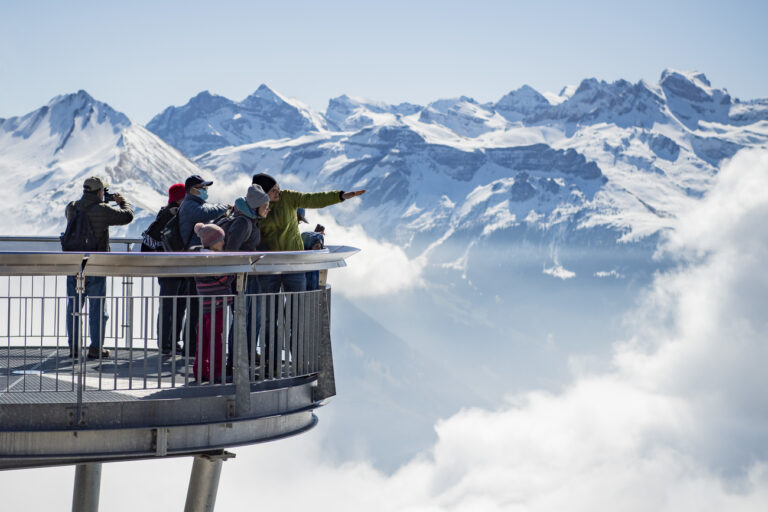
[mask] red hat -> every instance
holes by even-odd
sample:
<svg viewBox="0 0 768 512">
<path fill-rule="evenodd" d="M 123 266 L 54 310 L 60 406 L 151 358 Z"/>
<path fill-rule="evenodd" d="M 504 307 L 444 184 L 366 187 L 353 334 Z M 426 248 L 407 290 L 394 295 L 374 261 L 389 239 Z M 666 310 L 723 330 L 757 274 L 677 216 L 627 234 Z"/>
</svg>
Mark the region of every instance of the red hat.
<svg viewBox="0 0 768 512">
<path fill-rule="evenodd" d="M 170 187 L 168 192 L 169 196 L 169 203 L 180 201 L 184 199 L 186 193 L 184 184 L 176 183 Z"/>
</svg>

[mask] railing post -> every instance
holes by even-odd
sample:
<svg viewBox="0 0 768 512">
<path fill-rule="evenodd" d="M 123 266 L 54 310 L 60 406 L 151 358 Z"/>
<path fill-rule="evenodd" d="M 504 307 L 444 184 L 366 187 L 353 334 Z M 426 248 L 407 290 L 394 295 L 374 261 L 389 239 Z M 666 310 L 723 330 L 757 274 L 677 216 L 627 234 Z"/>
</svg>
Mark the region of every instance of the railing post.
<svg viewBox="0 0 768 512">
<path fill-rule="evenodd" d="M 250 412 L 250 393 L 249 366 L 247 345 L 246 310 L 246 273 L 237 274 L 234 318 L 233 349 L 233 380 L 235 387 L 235 416 L 241 416 Z"/>
<path fill-rule="evenodd" d="M 76 340 L 72 340 L 72 349 L 77 351 L 77 366 L 78 370 L 77 375 L 76 408 L 74 422 L 76 426 L 82 423 L 82 412 L 85 365 L 86 358 L 85 349 L 85 330 L 86 324 L 83 312 L 85 289 L 85 278 L 82 267 L 81 271 L 76 274 L 76 307 L 73 312 L 76 317 L 78 325 Z"/>
<path fill-rule="evenodd" d="M 101 463 L 76 464 L 75 480 L 73 496 L 72 509 L 73 512 L 97 512 L 99 507 L 99 503 L 101 472 Z"/>
<path fill-rule="evenodd" d="M 324 400 L 336 395 L 335 380 L 331 342 L 330 331 L 330 287 L 326 287 L 320 294 L 320 334 L 317 358 L 319 366 L 317 385 L 313 391 L 313 399 L 316 401 Z"/>
<path fill-rule="evenodd" d="M 128 348 L 132 347 L 133 337 L 133 296 L 132 298 L 133 286 L 132 277 L 124 275 L 122 283 L 122 293 L 124 300 L 123 326 L 126 346 Z"/>
</svg>

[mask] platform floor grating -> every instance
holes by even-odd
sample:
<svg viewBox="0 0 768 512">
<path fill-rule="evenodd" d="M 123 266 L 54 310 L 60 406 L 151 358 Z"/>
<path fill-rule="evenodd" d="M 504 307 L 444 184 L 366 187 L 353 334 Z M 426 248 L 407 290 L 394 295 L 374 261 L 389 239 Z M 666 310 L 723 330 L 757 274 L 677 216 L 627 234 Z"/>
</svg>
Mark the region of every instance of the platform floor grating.
<svg viewBox="0 0 768 512">
<path fill-rule="evenodd" d="M 85 371 L 83 375 L 84 387 L 83 399 L 87 402 L 131 400 L 150 398 L 160 394 L 165 398 L 171 398 L 183 389 L 186 397 L 190 388 L 222 388 L 220 379 L 213 383 L 199 382 L 194 379 L 193 370 L 194 357 L 161 355 L 157 349 L 128 349 L 105 346 L 110 352 L 110 357 L 101 359 L 85 359 L 82 364 Z M 21 403 L 43 403 L 66 402 L 76 397 L 78 381 L 78 360 L 70 358 L 69 347 L 0 347 L 0 404 Z M 217 360 L 216 367 L 222 364 Z"/>
</svg>

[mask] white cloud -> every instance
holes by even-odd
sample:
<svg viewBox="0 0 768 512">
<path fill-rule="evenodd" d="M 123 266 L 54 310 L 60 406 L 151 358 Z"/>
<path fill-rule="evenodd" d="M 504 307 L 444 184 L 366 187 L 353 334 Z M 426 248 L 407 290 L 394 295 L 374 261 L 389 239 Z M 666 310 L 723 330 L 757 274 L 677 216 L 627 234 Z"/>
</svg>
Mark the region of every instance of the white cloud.
<svg viewBox="0 0 768 512">
<path fill-rule="evenodd" d="M 574 272 L 564 268 L 562 265 L 556 264 L 551 267 L 544 267 L 542 271 L 545 274 L 562 280 L 566 280 L 575 277 L 576 275 Z"/>
<path fill-rule="evenodd" d="M 425 263 L 421 260 L 410 260 L 401 247 L 385 241 L 376 240 L 367 235 L 362 226 L 342 227 L 329 215 L 319 210 L 314 210 L 307 214 L 313 224 L 306 229 L 313 229 L 316 222 L 326 226 L 326 245 L 344 245 L 359 248 L 361 252 L 347 260 L 347 267 L 339 270 L 330 270 L 328 280 L 335 291 L 349 298 L 366 297 L 396 293 L 423 285 L 422 274 Z"/>
<path fill-rule="evenodd" d="M 225 463 L 216 509 L 233 511 L 246 506 L 280 510 L 389 511 L 637 511 L 754 512 L 768 510 L 768 357 L 768 273 L 764 267 L 768 250 L 768 153 L 741 153 L 721 171 L 711 194 L 682 219 L 664 247 L 669 254 L 683 254 L 684 266 L 657 277 L 635 312 L 625 341 L 616 345 L 612 371 L 580 375 L 561 393 L 530 392 L 513 396 L 498 410 L 467 409 L 435 425 L 438 439 L 432 448 L 389 475 L 378 472 L 366 461 L 340 462 L 326 458 L 321 440 L 333 423 L 325 421 L 312 433 L 283 441 L 236 450 L 239 458 Z M 189 460 L 118 465 L 121 469 L 105 470 L 102 501 L 104 509 L 121 511 L 181 507 Z M 5 504 L 19 504 L 18 474 L 2 483 Z M 35 505 L 68 503 L 67 489 L 57 496 L 50 492 L 33 497 Z M 120 486 L 128 482 L 147 491 L 132 494 L 131 500 L 120 499 Z M 342 231 L 326 219 L 329 232 L 355 238 L 355 230 Z M 136 481 L 137 464 L 143 467 L 143 483 Z M 161 483 L 169 476 L 172 490 Z M 319 411 L 326 420 L 332 411 Z M 51 476 L 62 470 L 47 470 Z"/>
<path fill-rule="evenodd" d="M 260 483 L 262 504 L 278 506 L 294 482 L 301 481 L 303 492 L 292 497 L 292 507 L 331 507 L 335 510 L 558 511 L 764 511 L 768 505 L 768 377 L 766 370 L 768 329 L 768 274 L 764 267 L 768 249 L 768 154 L 740 154 L 722 172 L 712 193 L 693 212 L 681 219 L 665 250 L 686 256 L 682 268 L 657 277 L 637 310 L 626 341 L 616 345 L 614 367 L 610 372 L 579 376 L 566 390 L 557 394 L 534 392 L 515 396 L 500 410 L 467 409 L 437 424 L 438 439 L 432 449 L 388 476 L 377 472 L 364 462 L 337 464 L 324 460 L 315 442 L 303 437 L 290 450 L 306 455 L 301 464 L 286 462 L 282 446 L 265 447 L 262 460 L 281 461 L 269 470 L 260 468 L 255 457 L 249 467 L 256 473 L 242 472 Z M 234 507 L 237 499 L 230 495 L 223 499 Z"/>
</svg>

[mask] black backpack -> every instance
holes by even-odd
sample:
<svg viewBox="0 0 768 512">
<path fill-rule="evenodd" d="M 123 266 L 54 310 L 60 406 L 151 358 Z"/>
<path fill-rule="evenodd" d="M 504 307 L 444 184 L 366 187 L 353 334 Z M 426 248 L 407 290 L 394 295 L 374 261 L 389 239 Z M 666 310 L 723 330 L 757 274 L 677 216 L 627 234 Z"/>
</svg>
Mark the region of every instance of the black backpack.
<svg viewBox="0 0 768 512">
<path fill-rule="evenodd" d="M 158 213 L 155 219 L 142 234 L 141 252 L 161 252 L 165 249 L 162 243 L 162 231 L 171 218 L 177 213 L 179 207 L 163 207 Z"/>
<path fill-rule="evenodd" d="M 169 252 L 180 252 L 185 250 L 187 245 L 184 241 L 180 230 L 179 215 L 177 214 L 170 219 L 161 232 L 161 241 L 164 251 Z"/>
<path fill-rule="evenodd" d="M 98 251 L 99 241 L 96 237 L 89 219 L 87 213 L 96 203 L 83 210 L 75 207 L 74 216 L 68 222 L 65 232 L 61 234 L 60 239 L 63 251 Z"/>
</svg>

